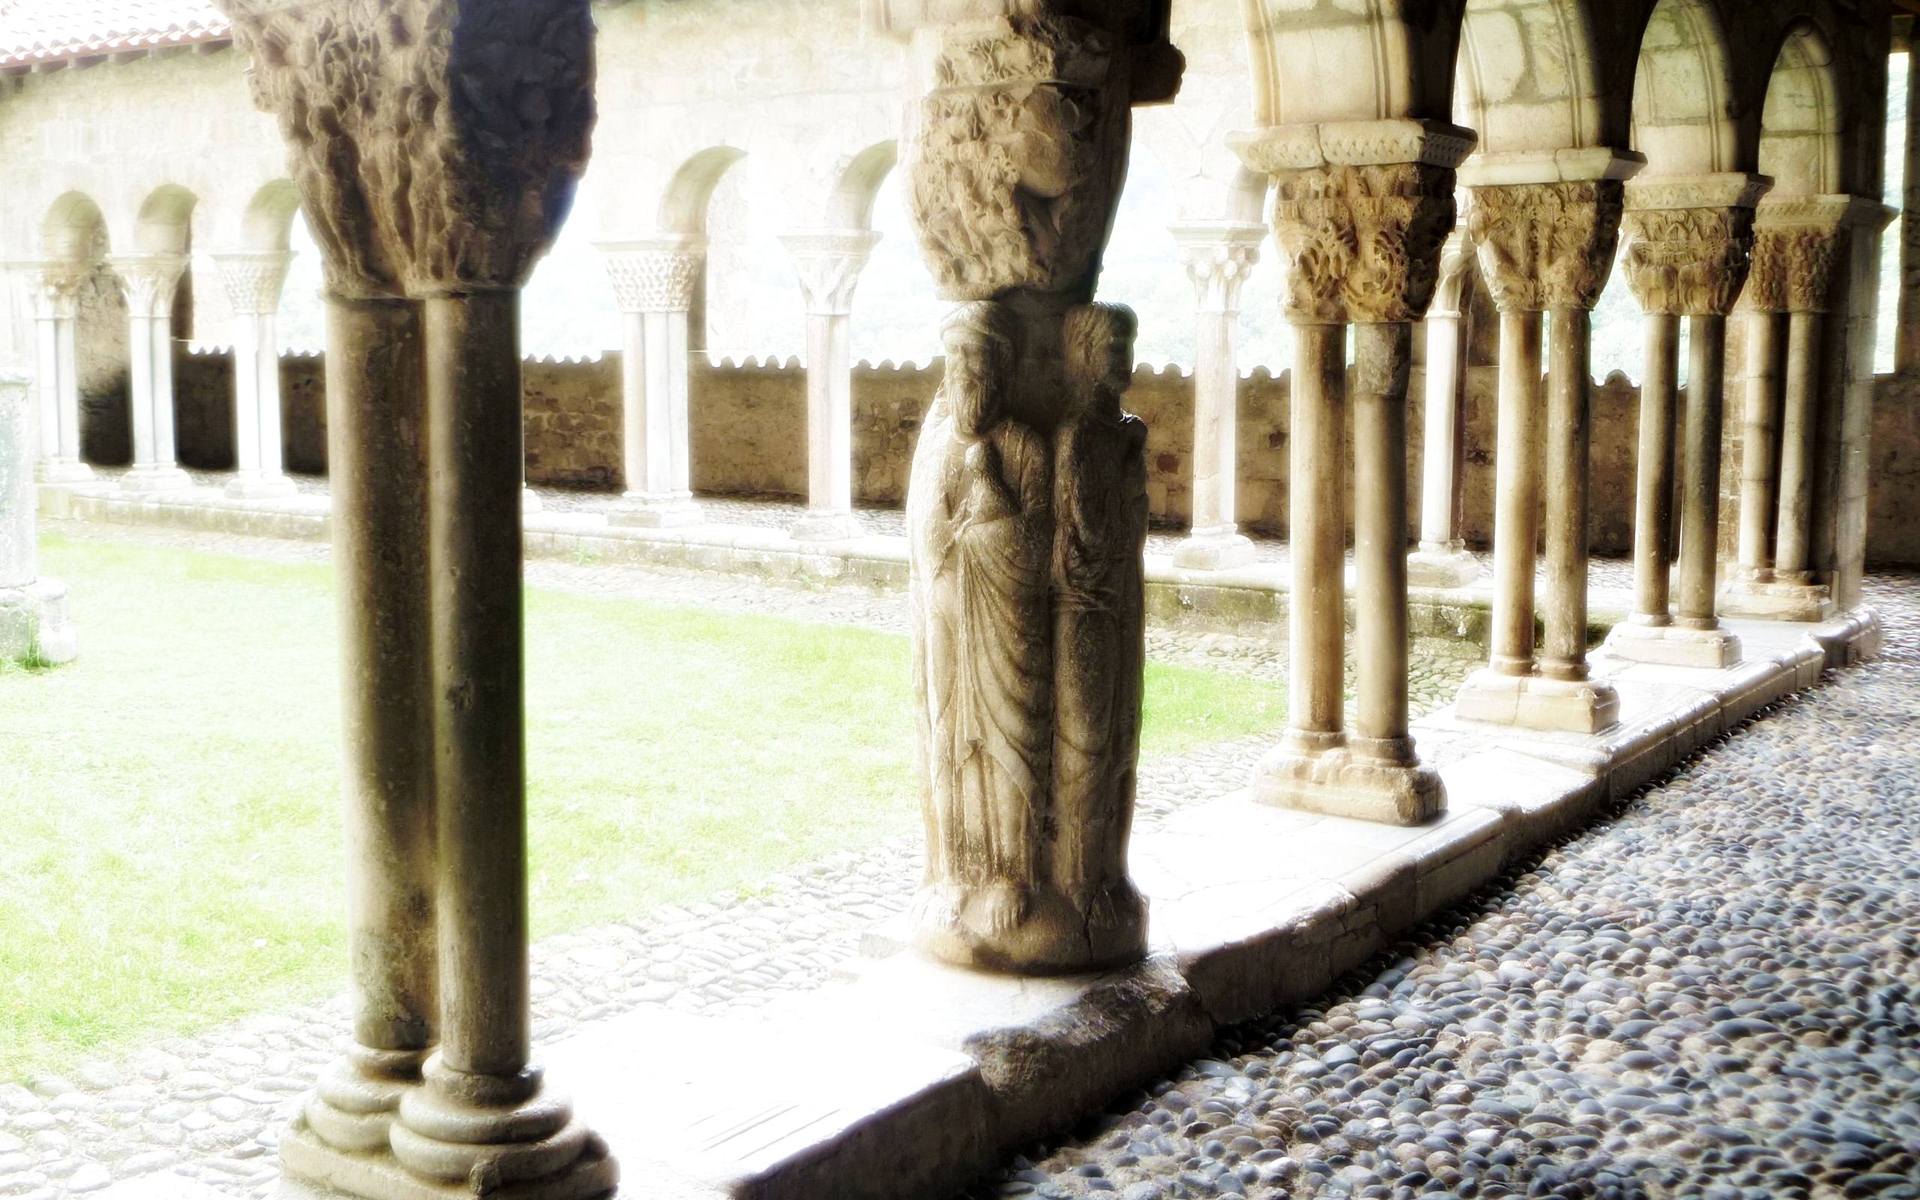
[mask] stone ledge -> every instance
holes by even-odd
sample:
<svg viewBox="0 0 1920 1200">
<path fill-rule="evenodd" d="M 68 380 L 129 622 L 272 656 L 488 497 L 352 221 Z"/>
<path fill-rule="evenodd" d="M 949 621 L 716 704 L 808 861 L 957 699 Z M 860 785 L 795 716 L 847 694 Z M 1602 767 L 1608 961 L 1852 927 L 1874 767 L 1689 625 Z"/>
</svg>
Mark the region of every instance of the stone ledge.
<svg viewBox="0 0 1920 1200">
<path fill-rule="evenodd" d="M 554 1045 L 542 1058 L 623 1163 L 623 1196 L 673 1200 L 727 1196 L 757 1200 L 884 1200 L 941 1194 L 963 1184 L 1021 1145 L 1055 1134 L 1122 1093 L 1204 1052 L 1218 1029 L 1318 995 L 1409 927 L 1442 910 L 1678 764 L 1728 728 L 1842 663 L 1871 653 L 1878 624 L 1865 612 L 1818 626 L 1740 625 L 1751 659 L 1724 672 L 1623 663 L 1596 655 L 1596 666 L 1621 692 L 1623 724 L 1601 735 L 1549 734 L 1524 736 L 1438 714 L 1415 726 L 1422 743 L 1442 748 L 1451 811 L 1411 829 L 1257 805 L 1245 790 L 1176 812 L 1135 838 L 1133 873 L 1152 903 L 1152 956 L 1134 968 L 1087 977 L 1025 980 L 970 972 L 898 952 L 898 939 L 879 934 L 834 984 L 721 1019 L 639 1008 Z M 317 1200 L 324 1192 L 286 1180 L 284 1200 Z M 114 1192 L 112 1200 L 142 1200 L 150 1193 Z"/>
</svg>

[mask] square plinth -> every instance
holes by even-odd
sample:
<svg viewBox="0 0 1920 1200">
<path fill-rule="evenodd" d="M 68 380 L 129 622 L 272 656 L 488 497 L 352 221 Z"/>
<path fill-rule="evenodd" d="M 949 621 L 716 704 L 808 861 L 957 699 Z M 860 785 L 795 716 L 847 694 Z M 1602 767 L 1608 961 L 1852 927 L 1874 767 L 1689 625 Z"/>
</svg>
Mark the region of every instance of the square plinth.
<svg viewBox="0 0 1920 1200">
<path fill-rule="evenodd" d="M 1182 569 L 1202 571 L 1218 571 L 1244 566 L 1256 561 L 1256 550 L 1250 539 L 1236 532 L 1197 531 L 1176 546 L 1172 557 L 1175 566 Z"/>
<path fill-rule="evenodd" d="M 1704 629 L 1634 624 L 1623 624 L 1614 627 L 1604 644 L 1603 653 L 1631 662 L 1665 666 L 1723 669 L 1737 665 L 1742 658 L 1739 638 L 1723 628 Z"/>
<path fill-rule="evenodd" d="M 1534 675 L 1512 675 L 1484 668 L 1469 677 L 1456 698 L 1455 715 L 1461 719 L 1550 732 L 1597 733 L 1619 723 L 1620 703 L 1616 690 L 1609 683 L 1593 680 L 1565 681 Z"/>
<path fill-rule="evenodd" d="M 689 498 L 678 497 L 662 498 L 628 493 L 620 507 L 608 515 L 608 522 L 613 525 L 649 528 L 666 528 L 690 526 L 702 523 L 703 515 L 698 505 Z"/>
<path fill-rule="evenodd" d="M 1757 580 L 1734 582 L 1723 589 L 1718 599 L 1718 609 L 1722 615 L 1750 619 L 1789 622 L 1816 623 L 1828 620 L 1835 614 L 1835 607 L 1828 588 L 1823 584 Z"/>
<path fill-rule="evenodd" d="M 20 588 L 0 588 L 0 661 L 56 665 L 72 661 L 77 655 L 77 639 L 67 611 L 68 592 L 64 584 L 52 579 L 41 579 Z"/>
<path fill-rule="evenodd" d="M 1423 824 L 1443 814 L 1447 797 L 1438 772 L 1415 763 L 1400 763 L 1359 755 L 1344 746 L 1315 751 L 1283 747 L 1267 755 L 1256 768 L 1253 784 L 1255 798 L 1268 805 L 1380 823 L 1407 826 Z"/>
<path fill-rule="evenodd" d="M 1409 586 L 1443 588 L 1460 588 L 1468 586 L 1480 577 L 1482 568 L 1478 560 L 1464 550 L 1452 551 L 1437 551 L 1419 550 L 1409 555 L 1407 564 Z"/>
</svg>

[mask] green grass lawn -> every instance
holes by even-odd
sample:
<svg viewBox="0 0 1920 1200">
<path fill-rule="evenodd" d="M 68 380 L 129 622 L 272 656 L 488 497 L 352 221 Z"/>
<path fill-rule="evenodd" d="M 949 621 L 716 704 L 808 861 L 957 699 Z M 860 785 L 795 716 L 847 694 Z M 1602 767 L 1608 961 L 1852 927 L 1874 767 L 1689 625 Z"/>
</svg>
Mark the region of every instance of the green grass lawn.
<svg viewBox="0 0 1920 1200">
<path fill-rule="evenodd" d="M 183 1032 L 344 986 L 343 851 L 337 809 L 338 710 L 330 567 L 257 562 L 165 548 L 46 537 L 42 570 L 70 583 L 82 658 L 57 670 L 0 669 L 0 1081 L 117 1051 L 142 1038 Z M 528 610 L 531 908 L 536 937 L 643 914 L 661 904 L 751 891 L 775 872 L 914 829 L 906 639 L 900 635 L 533 591 Z M 1237 677 L 1153 665 L 1147 673 L 1146 753 L 1168 753 L 1282 725 L 1281 691 Z"/>
</svg>

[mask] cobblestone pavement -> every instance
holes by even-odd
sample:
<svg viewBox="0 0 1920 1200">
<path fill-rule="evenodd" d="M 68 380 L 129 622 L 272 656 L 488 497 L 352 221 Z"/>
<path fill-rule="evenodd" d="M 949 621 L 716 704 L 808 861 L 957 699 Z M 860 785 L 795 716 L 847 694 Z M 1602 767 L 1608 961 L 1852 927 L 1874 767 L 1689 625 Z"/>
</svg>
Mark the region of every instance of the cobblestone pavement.
<svg viewBox="0 0 1920 1200">
<path fill-rule="evenodd" d="M 1869 598 L 1889 625 L 1887 654 L 1752 724 L 1603 823 L 1424 927 L 1343 980 L 1327 1000 L 1223 1035 L 1210 1058 L 1122 1102 L 1064 1144 L 1015 1159 L 970 1197 L 1271 1198 L 1551 1197 L 1557 1200 L 1920 1198 L 1920 611 L 1920 579 L 1874 580 Z"/>
</svg>

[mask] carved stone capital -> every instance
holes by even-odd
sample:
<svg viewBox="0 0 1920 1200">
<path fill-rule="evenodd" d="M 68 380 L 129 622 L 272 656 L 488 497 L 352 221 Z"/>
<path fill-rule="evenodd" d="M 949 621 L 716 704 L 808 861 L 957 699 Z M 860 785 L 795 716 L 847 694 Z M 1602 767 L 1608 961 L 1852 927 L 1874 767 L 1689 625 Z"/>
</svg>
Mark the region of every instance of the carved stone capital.
<svg viewBox="0 0 1920 1200">
<path fill-rule="evenodd" d="M 1604 289 L 1612 267 L 1623 209 L 1622 182 L 1616 179 L 1484 185 L 1471 188 L 1466 226 L 1494 301 L 1502 311 L 1546 311 L 1558 308 L 1593 308 Z"/>
<path fill-rule="evenodd" d="M 47 260 L 23 264 L 28 274 L 37 316 L 55 319 L 74 319 L 78 312 L 79 294 L 92 270 L 92 263 L 75 260 Z"/>
<path fill-rule="evenodd" d="M 846 315 L 851 313 L 852 301 L 861 273 L 881 235 L 867 230 L 826 230 L 789 233 L 781 239 L 793 260 L 809 313 L 817 315 Z"/>
<path fill-rule="evenodd" d="M 1286 281 L 1286 316 L 1296 324 L 1376 323 L 1420 320 L 1436 287 L 1441 250 L 1456 221 L 1453 169 L 1415 161 L 1366 165 L 1332 165 L 1277 174 L 1273 223 Z"/>
<path fill-rule="evenodd" d="M 285 281 L 294 256 L 290 251 L 259 253 L 226 253 L 213 255 L 232 311 L 237 315 L 263 315 L 278 312 Z"/>
<path fill-rule="evenodd" d="M 1767 177 L 1730 173 L 1703 176 L 1654 178 L 1629 182 L 1626 187 L 1627 210 L 1623 220 L 1624 266 L 1629 283 L 1644 312 L 1674 315 L 1726 315 L 1746 285 L 1752 257 L 1754 206 L 1771 185 Z"/>
<path fill-rule="evenodd" d="M 1854 202 L 1848 195 L 1781 198 L 1760 203 L 1755 220 L 1753 267 L 1744 302 L 1752 310 L 1766 312 L 1824 312 L 1830 307 L 1833 269 L 1847 235 L 1848 217 Z"/>
<path fill-rule="evenodd" d="M 126 298 L 130 316 L 157 318 L 170 316 L 177 286 L 188 264 L 187 256 L 181 254 L 154 253 L 112 257 L 109 262 L 117 275 Z"/>
<path fill-rule="evenodd" d="M 1087 10 L 1099 18 L 1062 14 L 1053 3 L 1010 4 L 1005 15 L 989 15 L 977 5 L 954 5 L 951 18 L 923 11 L 914 35 L 921 93 L 913 105 L 905 155 L 911 209 L 921 248 L 942 296 L 955 301 L 986 300 L 1024 289 L 1082 302 L 1091 297 L 1127 163 L 1139 48 L 1130 44 L 1135 18 L 1153 6 L 1130 0 Z"/>
<path fill-rule="evenodd" d="M 593 27 L 587 0 L 307 0 L 217 0 L 233 22 L 236 43 L 249 55 L 255 101 L 278 117 L 307 219 L 323 251 L 330 290 L 348 297 L 420 296 L 519 287 L 559 229 L 586 161 L 595 113 Z"/>
<path fill-rule="evenodd" d="M 600 243 L 619 306 L 626 313 L 689 311 L 705 265 L 706 245 L 696 240 L 673 236 L 624 242 Z"/>
<path fill-rule="evenodd" d="M 1197 311 L 1204 313 L 1233 315 L 1240 311 L 1240 295 L 1244 283 L 1258 262 L 1260 247 L 1268 232 L 1263 225 L 1235 222 L 1209 222 L 1177 225 L 1170 227 L 1186 271 L 1195 288 Z"/>
</svg>

